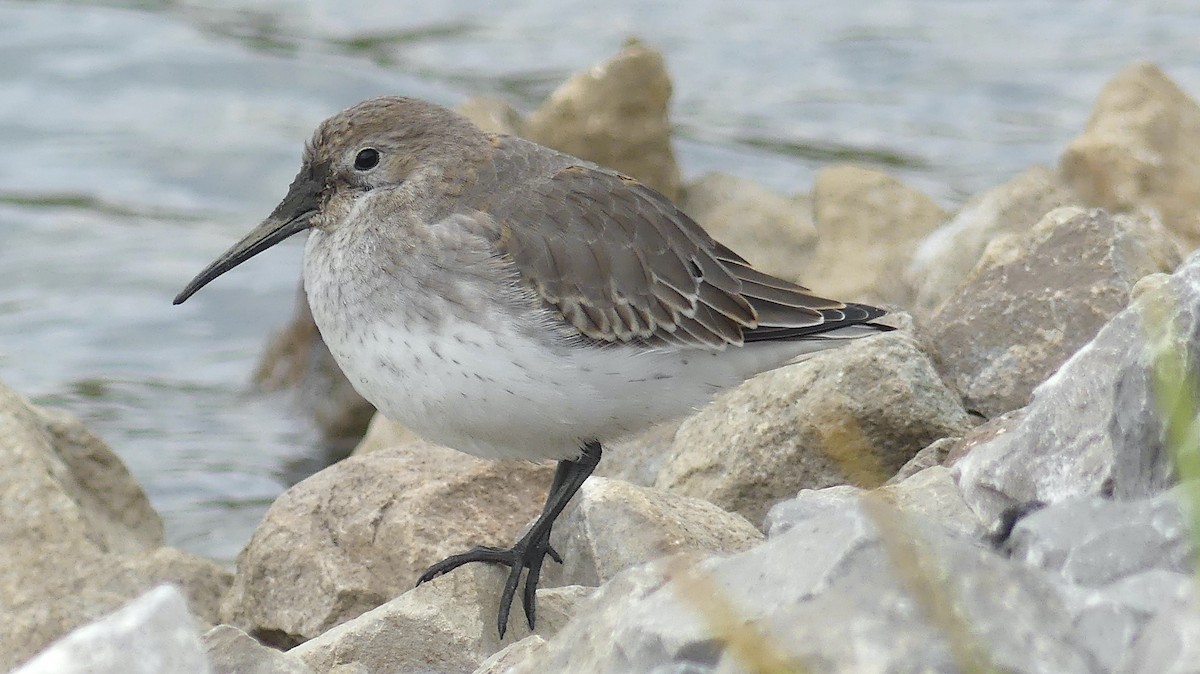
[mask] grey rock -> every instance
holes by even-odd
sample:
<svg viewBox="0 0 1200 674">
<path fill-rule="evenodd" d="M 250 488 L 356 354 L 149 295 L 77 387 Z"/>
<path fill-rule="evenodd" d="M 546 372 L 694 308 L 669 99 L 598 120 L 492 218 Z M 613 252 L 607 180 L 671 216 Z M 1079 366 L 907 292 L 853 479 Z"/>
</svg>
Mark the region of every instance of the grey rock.
<svg viewBox="0 0 1200 674">
<path fill-rule="evenodd" d="M 1163 443 L 1163 430 L 1151 388 L 1151 357 L 1146 348 L 1144 317 L 1160 309 L 1175 322 L 1171 338 L 1175 353 L 1192 354 L 1191 371 L 1197 371 L 1194 360 L 1200 352 L 1200 256 L 1193 255 L 1172 276 L 1152 275 L 1137 285 L 1134 303 L 1107 323 L 1092 341 L 1069 359 L 1053 376 L 1034 391 L 1032 402 L 1022 413 L 1007 420 L 1005 427 L 975 441 L 952 466 L 968 504 L 986 522 L 994 521 L 1007 507 L 1036 500 L 1052 503 L 1082 494 L 1109 494 L 1118 499 L 1132 499 L 1156 494 L 1172 482 L 1173 468 Z"/>
<path fill-rule="evenodd" d="M 807 271 L 818 238 L 813 219 L 811 198 L 805 194 L 789 196 L 777 193 L 747 179 L 718 173 L 709 173 L 686 185 L 685 195 L 679 204 L 681 209 L 703 226 L 715 238 L 754 264 L 755 268 L 786 279 L 797 280 Z"/>
<path fill-rule="evenodd" d="M 671 199 L 680 197 L 680 177 L 670 139 L 668 108 L 672 87 L 661 53 L 633 39 L 612 59 L 573 76 L 552 93 L 546 102 L 526 119 L 525 137 L 541 144 L 623 172 L 643 182 Z"/>
<path fill-rule="evenodd" d="M 1184 573 L 1194 569 L 1194 554 L 1190 531 L 1175 495 L 1168 492 L 1152 498 L 1129 501 L 1114 501 L 1095 496 L 1082 496 L 1064 500 L 1037 511 L 1019 521 L 1014 528 L 1008 544 L 1011 556 L 1029 565 L 1059 573 L 1070 583 L 1092 587 L 1102 586 L 1155 569 Z"/>
<path fill-rule="evenodd" d="M 396 674 L 423 672 L 471 672 L 505 645 L 520 641 L 531 634 L 518 603 L 510 617 L 508 632 L 503 643 L 497 638 L 496 619 L 500 592 L 508 570 L 481 564 L 470 564 L 408 591 L 397 598 L 336 627 L 288 652 L 298 658 L 318 674 L 325 674 L 338 665 L 357 664 L 372 672 L 387 672 Z M 590 589 L 577 586 L 539 590 L 537 596 L 537 634 L 546 639 L 563 626 Z"/>
<path fill-rule="evenodd" d="M 1153 64 L 1140 63 L 1123 70 L 1107 83 L 1097 99 L 1085 131 L 1068 145 L 1060 160 L 1060 170 L 1066 181 L 1087 204 L 1115 211 L 1156 212 L 1168 228 L 1179 236 L 1189 251 L 1200 245 L 1200 122 L 1200 106 Z"/>
<path fill-rule="evenodd" d="M 1186 595 L 1163 607 L 1143 630 L 1134 645 L 1127 652 L 1115 671 L 1119 674 L 1200 674 L 1200 606 L 1193 591 Z"/>
<path fill-rule="evenodd" d="M 213 562 L 163 546 L 162 522 L 118 457 L 103 443 L 69 415 L 33 406 L 0 384 L 0 459 L 5 467 L 0 477 L 0 610 L 0 670 L 6 672 L 70 630 L 104 616 L 161 583 L 170 582 L 185 590 L 195 612 L 206 620 L 215 620 L 217 603 L 227 587 L 231 576 Z"/>
<path fill-rule="evenodd" d="M 794 498 L 779 503 L 770 509 L 765 519 L 764 528 L 770 538 L 783 534 L 800 523 L 851 508 L 858 508 L 860 499 L 869 494 L 882 499 L 907 514 L 920 516 L 940 524 L 948 530 L 970 537 L 979 538 L 983 532 L 982 526 L 963 499 L 949 470 L 941 466 L 933 466 L 912 476 L 908 479 L 869 491 L 846 485 L 816 490 L 803 490 Z"/>
<path fill-rule="evenodd" d="M 228 625 L 218 625 L 204 635 L 203 643 L 214 674 L 311 674 L 311 670 L 298 658 L 263 645 L 238 628 Z"/>
<path fill-rule="evenodd" d="M 1064 208 L 1052 211 L 1028 231 L 994 241 L 969 276 L 930 319 L 929 341 L 936 345 L 935 360 L 940 372 L 963 396 L 966 406 L 989 418 L 1024 406 L 1035 388 L 1099 331 L 1106 321 L 1127 305 L 1134 283 L 1148 274 L 1171 270 L 1180 263 L 1177 245 L 1155 220 L 1109 215 L 1101 211 Z"/>
<path fill-rule="evenodd" d="M 821 170 L 815 178 L 812 196 L 815 223 L 819 236 L 811 267 L 805 274 L 806 285 L 818 293 L 844 300 L 880 302 L 907 305 L 913 290 L 901 277 L 919 243 L 945 220 L 946 214 L 932 199 L 885 173 L 849 165 L 834 165 Z"/>
<path fill-rule="evenodd" d="M 75 630 L 18 669 L 12 674 L 160 674 L 167 672 L 174 674 L 208 674 L 210 670 L 198 635 L 195 618 L 188 612 L 186 599 L 171 586 L 159 586 L 100 620 Z"/>
<path fill-rule="evenodd" d="M 415 439 L 410 442 L 347 458 L 294 486 L 275 501 L 238 560 L 234 584 L 222 605 L 222 621 L 237 626 L 266 643 L 287 648 L 311 638 L 409 591 L 425 568 L 447 556 L 481 544 L 508 545 L 516 538 L 519 529 L 538 513 L 552 477 L 553 466 L 487 461 Z"/>
<path fill-rule="evenodd" d="M 1053 171 L 1043 166 L 1034 166 L 1003 184 L 973 197 L 964 204 L 950 220 L 927 236 L 915 251 L 911 262 L 905 271 L 905 281 L 915 289 L 915 297 L 907 307 L 922 319 L 929 317 L 939 305 L 951 295 L 976 265 L 988 244 L 997 237 L 1029 230 L 1047 213 L 1058 207 L 1078 203 L 1078 199 Z"/>
<path fill-rule="evenodd" d="M 958 671 L 945 638 L 928 624 L 920 607 L 939 593 L 952 598 L 972 641 L 1001 672 L 1092 672 L 1092 658 L 1077 638 L 1062 590 L 1046 573 L 997 556 L 919 516 L 902 516 L 880 505 L 888 535 L 881 538 L 876 522 L 860 508 L 848 508 L 809 518 L 746 553 L 700 563 L 689 575 L 684 562 L 674 559 L 637 567 L 617 576 L 580 607 L 576 618 L 516 667 L 516 672 L 572 671 L 591 672 L 711 671 L 740 671 L 725 647 L 731 637 L 716 625 L 730 625 L 768 635 L 761 644 L 815 672 L 905 671 Z M 919 569 L 930 582 L 914 596 L 906 589 L 912 568 L 897 573 L 897 549 L 916 549 Z M 702 580 L 687 580 L 697 568 Z"/>
<path fill-rule="evenodd" d="M 545 640 L 541 635 L 533 634 L 507 646 L 485 660 L 473 674 L 505 674 L 519 663 L 530 657 L 534 653 L 544 646 Z"/>
<path fill-rule="evenodd" d="M 860 488 L 847 485 L 840 485 L 819 489 L 802 489 L 796 497 L 779 502 L 770 508 L 764 520 L 763 528 L 769 538 L 774 538 L 788 531 L 798 524 L 814 518 L 833 515 L 849 508 L 856 508 L 859 500 L 866 491 Z"/>
<path fill-rule="evenodd" d="M 557 521 L 552 533 L 551 544 L 563 556 L 564 564 L 548 564 L 543 571 L 543 588 L 558 585 L 601 585 L 626 568 L 677 553 L 731 554 L 749 549 L 763 540 L 762 534 L 742 516 L 727 512 L 707 501 L 609 479 L 593 477 L 587 481 Z"/>
<path fill-rule="evenodd" d="M 759 523 L 771 505 L 802 490 L 850 482 L 870 486 L 879 485 L 922 448 L 938 438 L 962 434 L 971 424 L 956 395 L 949 391 L 912 338 L 899 331 L 861 340 L 832 351 L 818 354 L 805 362 L 761 375 L 725 394 L 682 424 L 655 486 L 707 500 Z"/>
</svg>

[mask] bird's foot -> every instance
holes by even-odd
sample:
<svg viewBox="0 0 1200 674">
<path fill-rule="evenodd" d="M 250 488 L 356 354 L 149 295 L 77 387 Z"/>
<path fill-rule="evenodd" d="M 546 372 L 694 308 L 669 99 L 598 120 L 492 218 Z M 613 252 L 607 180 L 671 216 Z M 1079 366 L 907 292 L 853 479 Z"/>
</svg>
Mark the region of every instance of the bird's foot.
<svg viewBox="0 0 1200 674">
<path fill-rule="evenodd" d="M 523 607 L 530 629 L 534 629 L 536 591 L 543 563 L 546 556 L 561 564 L 563 559 L 549 544 L 548 532 L 542 536 L 536 536 L 532 530 L 511 548 L 501 548 L 478 546 L 467 552 L 453 555 L 429 567 L 417 581 L 419 585 L 451 571 L 465 564 L 473 562 L 485 562 L 507 566 L 510 570 L 499 604 L 498 627 L 500 638 L 504 637 L 512 604 L 522 572 L 527 569 L 523 599 Z"/>
</svg>

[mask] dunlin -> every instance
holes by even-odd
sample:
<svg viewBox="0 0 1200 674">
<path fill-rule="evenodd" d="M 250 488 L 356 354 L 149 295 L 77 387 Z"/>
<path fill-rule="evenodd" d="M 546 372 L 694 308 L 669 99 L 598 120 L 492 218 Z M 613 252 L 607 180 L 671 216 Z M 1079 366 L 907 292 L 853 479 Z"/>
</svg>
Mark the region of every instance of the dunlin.
<svg viewBox="0 0 1200 674">
<path fill-rule="evenodd" d="M 266 220 L 207 267 L 174 299 L 177 305 L 221 274 L 290 236 L 309 229 L 303 277 L 312 313 L 327 346 L 356 389 L 385 415 L 430 440 L 485 458 L 559 461 L 542 514 L 511 548 L 478 547 L 435 564 L 419 579 L 421 583 L 471 561 L 492 562 L 510 567 L 497 618 L 501 637 L 523 572 L 523 607 L 531 629 L 535 621 L 535 592 L 545 556 L 561 561 L 548 542 L 554 520 L 601 460 L 601 443 L 685 414 L 753 375 L 796 361 L 807 354 L 890 329 L 873 322 L 884 310 L 816 297 L 805 288 L 758 271 L 713 238 L 663 196 L 630 177 L 516 137 L 484 133 L 465 118 L 434 104 L 408 98 L 386 97 L 364 101 L 322 122 L 305 148 L 302 166 L 284 198 Z"/>
</svg>

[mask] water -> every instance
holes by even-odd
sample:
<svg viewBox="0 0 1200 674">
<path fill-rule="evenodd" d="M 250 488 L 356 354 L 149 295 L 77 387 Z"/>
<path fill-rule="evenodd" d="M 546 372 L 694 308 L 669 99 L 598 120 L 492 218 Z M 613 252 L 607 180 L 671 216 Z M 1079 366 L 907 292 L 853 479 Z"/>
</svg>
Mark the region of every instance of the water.
<svg viewBox="0 0 1200 674">
<path fill-rule="evenodd" d="M 714 169 L 745 176 L 786 192 L 808 189 L 815 171 L 833 160 L 848 159 L 883 167 L 951 205 L 1038 162 L 1050 163 L 1084 124 L 1095 95 L 1105 80 L 1134 60 L 1156 60 L 1186 90 L 1200 95 L 1200 9 L 1191 1 L 1015 0 L 885 0 L 835 3 L 786 0 L 743 3 L 702 0 L 649 3 L 534 0 L 442 3 L 232 0 L 203 3 L 0 3 L 0 379 L 35 400 L 74 411 L 121 454 L 165 518 L 170 543 L 222 560 L 232 560 L 271 501 L 288 485 L 290 467 L 313 455 L 313 431 L 288 400 L 248 394 L 247 379 L 267 334 L 290 316 L 299 271 L 300 241 L 288 243 L 214 283 L 181 308 L 169 301 L 190 277 L 270 210 L 296 171 L 301 144 L 321 118 L 364 97 L 399 92 L 451 105 L 472 94 L 501 95 L 528 111 L 566 75 L 607 57 L 632 33 L 664 50 L 676 86 L 673 111 L 680 162 L 688 178 Z"/>
</svg>

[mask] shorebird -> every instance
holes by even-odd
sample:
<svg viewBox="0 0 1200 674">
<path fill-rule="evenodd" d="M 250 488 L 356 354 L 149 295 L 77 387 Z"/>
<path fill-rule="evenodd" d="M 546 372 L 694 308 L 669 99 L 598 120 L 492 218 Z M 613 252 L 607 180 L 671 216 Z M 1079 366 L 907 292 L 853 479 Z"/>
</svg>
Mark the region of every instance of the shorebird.
<svg viewBox="0 0 1200 674">
<path fill-rule="evenodd" d="M 557 460 L 557 469 L 541 515 L 511 548 L 478 547 L 430 566 L 418 584 L 476 560 L 510 567 L 497 618 L 501 638 L 523 573 L 522 605 L 531 630 L 535 623 L 535 593 L 544 559 L 562 560 L 548 542 L 554 521 L 601 460 L 602 443 L 683 415 L 707 403 L 716 394 L 764 371 L 797 361 L 808 354 L 891 329 L 873 321 L 886 313 L 879 308 L 818 297 L 800 285 L 762 273 L 709 235 L 667 198 L 631 177 L 520 138 L 484 133 L 465 118 L 443 107 L 411 98 L 383 97 L 366 100 L 322 122 L 305 148 L 302 166 L 284 198 L 264 221 L 196 276 L 174 300 L 177 305 L 221 274 L 296 233 L 310 231 L 304 255 L 304 283 L 312 314 L 326 344 L 354 387 L 383 414 L 431 441 L 489 459 Z"/>
</svg>

